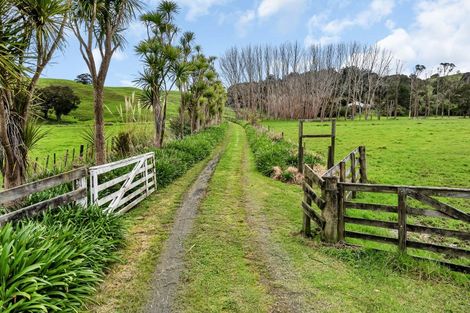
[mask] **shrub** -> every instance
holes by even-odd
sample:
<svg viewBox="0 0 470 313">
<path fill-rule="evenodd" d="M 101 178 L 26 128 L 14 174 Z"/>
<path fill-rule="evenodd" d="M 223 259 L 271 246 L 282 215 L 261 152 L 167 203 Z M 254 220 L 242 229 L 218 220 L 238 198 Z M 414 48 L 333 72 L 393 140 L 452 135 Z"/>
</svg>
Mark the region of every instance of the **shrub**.
<svg viewBox="0 0 470 313">
<path fill-rule="evenodd" d="M 131 140 L 131 133 L 122 131 L 112 138 L 112 152 L 116 155 L 121 158 L 125 158 L 127 156 L 131 154 L 132 145 Z"/>
<path fill-rule="evenodd" d="M 266 176 L 272 176 L 275 167 L 279 167 L 283 172 L 283 176 L 279 178 L 284 181 L 293 181 L 295 177 L 295 174 L 283 171 L 292 166 L 297 166 L 298 155 L 296 147 L 292 144 L 283 139 L 278 136 L 273 136 L 266 132 L 261 131 L 247 124 L 245 127 L 249 143 L 254 154 L 256 169 Z M 318 156 L 311 154 L 305 154 L 304 159 L 306 164 L 317 164 L 320 160 Z"/>
<path fill-rule="evenodd" d="M 122 224 L 118 217 L 105 214 L 98 208 L 94 207 L 87 209 L 70 206 L 51 212 L 45 213 L 37 219 L 24 222 L 14 225 L 10 223 L 0 229 L 0 312 L 76 312 L 81 305 L 87 301 L 102 277 L 104 270 L 111 260 L 115 260 L 113 253 L 119 246 L 122 240 Z"/>
<path fill-rule="evenodd" d="M 155 150 L 156 163 L 155 161 L 157 181 L 159 187 L 164 187 L 183 175 L 192 165 L 208 157 L 214 148 L 224 137 L 227 126 L 228 125 L 224 124 L 216 127 L 211 127 L 203 131 L 187 137 L 183 139 L 170 142 L 160 149 Z"/>
</svg>

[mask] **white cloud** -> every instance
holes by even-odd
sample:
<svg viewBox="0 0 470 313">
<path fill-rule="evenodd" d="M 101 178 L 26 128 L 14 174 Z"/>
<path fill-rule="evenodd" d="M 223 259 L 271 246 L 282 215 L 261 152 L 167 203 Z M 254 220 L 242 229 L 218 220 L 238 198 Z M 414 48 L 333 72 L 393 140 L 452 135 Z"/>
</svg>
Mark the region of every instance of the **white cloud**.
<svg viewBox="0 0 470 313">
<path fill-rule="evenodd" d="M 262 0 L 260 4 L 257 9 L 257 13 L 260 18 L 264 18 L 272 16 L 282 11 L 287 10 L 291 11 L 293 9 L 302 8 L 306 5 L 306 0 Z"/>
<path fill-rule="evenodd" d="M 395 5 L 395 0 L 372 0 L 368 6 L 362 11 L 351 17 L 351 16 L 340 19 L 335 19 L 328 21 L 328 15 L 325 13 L 314 15 L 308 20 L 308 34 L 304 41 L 306 46 L 313 44 L 329 44 L 337 42 L 341 39 L 341 34 L 346 28 L 358 27 L 367 28 L 381 21 L 391 14 Z"/>
<path fill-rule="evenodd" d="M 382 40 L 378 42 L 378 45 L 387 50 L 392 51 L 395 58 L 402 60 L 411 60 L 416 58 L 416 53 L 414 49 L 408 44 L 413 41 L 411 37 L 407 31 L 402 28 L 398 28 L 393 30 L 391 34 Z"/>
<path fill-rule="evenodd" d="M 470 71 L 470 60 L 468 56 L 470 49 L 470 1 L 466 0 L 436 0 L 432 1 L 422 0 L 416 4 L 416 10 L 417 14 L 414 23 L 408 28 L 397 28 L 392 30 L 390 34 L 377 43 L 382 47 L 388 49 L 397 57 L 409 63 L 409 67 L 418 63 L 426 65 L 429 68 L 436 68 L 440 62 L 451 62 L 456 64 L 458 69 L 465 71 Z"/>
<path fill-rule="evenodd" d="M 96 68 L 100 68 L 99 67 L 101 63 L 102 58 L 101 57 L 100 50 L 98 48 L 94 48 L 92 51 L 93 57 L 95 62 Z"/>
<path fill-rule="evenodd" d="M 113 60 L 119 61 L 123 61 L 123 60 L 127 59 L 127 55 L 124 51 L 120 50 L 116 50 L 113 55 Z"/>
<path fill-rule="evenodd" d="M 210 13 L 210 9 L 214 6 L 218 6 L 222 5 L 227 2 L 223 0 L 177 0 L 177 3 L 184 7 L 189 9 L 186 15 L 186 19 L 190 21 L 194 21 L 199 17 L 206 15 Z"/>
<path fill-rule="evenodd" d="M 385 21 L 385 25 L 389 30 L 393 30 L 396 26 L 395 22 L 393 20 L 389 19 Z"/>
<path fill-rule="evenodd" d="M 379 22 L 392 13 L 395 4 L 395 0 L 373 0 L 366 9 L 360 12 L 352 18 L 338 19 L 331 21 L 322 27 L 322 31 L 331 34 L 338 34 L 342 32 L 345 28 L 358 26 L 366 28 L 378 22 Z"/>
<path fill-rule="evenodd" d="M 249 9 L 244 11 L 235 12 L 236 18 L 235 27 L 238 33 L 241 37 L 245 36 L 249 27 L 256 21 L 263 22 L 275 16 L 278 16 L 277 21 L 277 25 L 280 32 L 287 32 L 297 23 L 299 15 L 303 13 L 310 0 L 261 0 L 260 4 L 254 6 L 253 9 Z M 227 15 L 223 15 L 222 20 L 219 16 L 219 22 L 226 20 Z"/>
</svg>

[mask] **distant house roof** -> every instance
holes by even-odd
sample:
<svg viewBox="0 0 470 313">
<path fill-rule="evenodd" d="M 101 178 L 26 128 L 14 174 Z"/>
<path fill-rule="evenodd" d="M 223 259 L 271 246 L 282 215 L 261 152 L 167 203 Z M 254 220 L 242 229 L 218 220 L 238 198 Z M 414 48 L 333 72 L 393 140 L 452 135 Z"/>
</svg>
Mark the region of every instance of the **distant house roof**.
<svg viewBox="0 0 470 313">
<path fill-rule="evenodd" d="M 357 101 L 353 101 L 355 102 L 348 103 L 347 106 L 350 107 L 356 105 L 354 106 L 362 108 L 367 107 L 371 107 L 374 105 L 372 104 L 365 104 L 361 102 Z"/>
</svg>

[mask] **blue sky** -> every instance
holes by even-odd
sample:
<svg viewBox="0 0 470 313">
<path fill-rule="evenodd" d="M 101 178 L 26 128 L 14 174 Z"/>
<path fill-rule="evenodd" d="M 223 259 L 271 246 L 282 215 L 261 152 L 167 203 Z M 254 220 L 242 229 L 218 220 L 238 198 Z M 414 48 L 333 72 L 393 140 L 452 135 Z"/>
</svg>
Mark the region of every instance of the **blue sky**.
<svg viewBox="0 0 470 313">
<path fill-rule="evenodd" d="M 243 46 L 249 44 L 277 44 L 287 41 L 297 41 L 307 46 L 316 43 L 324 44 L 345 41 L 357 41 L 370 44 L 376 44 L 391 51 L 399 59 L 406 62 L 408 69 L 418 63 L 426 65 L 429 74 L 434 71 L 440 62 L 453 62 L 461 72 L 470 71 L 470 0 L 261 0 L 255 1 L 215 0 L 177 0 L 181 10 L 176 22 L 183 31 L 189 30 L 195 32 L 197 41 L 208 55 L 221 56 L 227 48 L 234 45 Z M 126 47 L 114 56 L 106 82 L 107 86 L 129 86 L 137 76 L 141 66 L 134 52 L 134 47 L 143 37 L 143 26 L 136 20 L 125 33 L 128 42 Z M 44 73 L 46 77 L 71 79 L 87 70 L 78 49 L 77 41 L 70 31 L 67 46 L 62 52 L 58 52 Z M 157 5 L 158 0 L 145 1 L 147 9 L 152 9 Z"/>
</svg>

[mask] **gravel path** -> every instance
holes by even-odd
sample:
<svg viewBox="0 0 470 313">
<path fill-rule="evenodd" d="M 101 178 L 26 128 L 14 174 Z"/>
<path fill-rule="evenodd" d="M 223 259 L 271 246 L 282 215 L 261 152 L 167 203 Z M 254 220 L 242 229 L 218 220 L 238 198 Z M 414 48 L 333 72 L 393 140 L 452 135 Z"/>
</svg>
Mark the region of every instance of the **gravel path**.
<svg viewBox="0 0 470 313">
<path fill-rule="evenodd" d="M 145 312 L 160 313 L 172 312 L 172 307 L 177 288 L 180 275 L 184 267 L 184 254 L 185 256 L 184 242 L 192 230 L 194 222 L 200 202 L 204 197 L 211 177 L 215 169 L 220 158 L 220 154 L 211 160 L 185 196 L 182 206 L 178 210 L 173 228 L 163 250 L 154 275 L 153 289 Z"/>
</svg>

